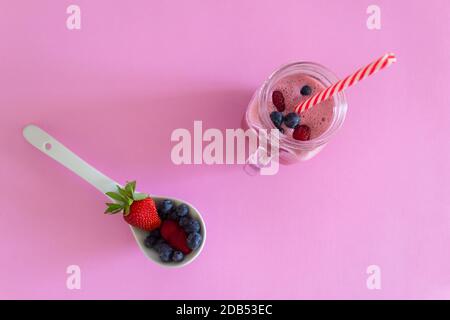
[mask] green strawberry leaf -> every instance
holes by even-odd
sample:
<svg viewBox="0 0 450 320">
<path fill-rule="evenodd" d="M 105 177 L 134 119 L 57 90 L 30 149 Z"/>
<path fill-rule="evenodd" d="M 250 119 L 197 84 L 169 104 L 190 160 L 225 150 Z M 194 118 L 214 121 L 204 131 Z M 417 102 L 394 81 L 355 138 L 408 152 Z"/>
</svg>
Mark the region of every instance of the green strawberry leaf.
<svg viewBox="0 0 450 320">
<path fill-rule="evenodd" d="M 132 181 L 130 182 L 129 183 L 130 187 L 131 186 L 133 193 L 136 191 L 136 181 Z"/>
<path fill-rule="evenodd" d="M 107 203 L 105 204 L 109 207 L 115 206 L 119 206 L 119 204 L 115 203 Z"/>
<path fill-rule="evenodd" d="M 119 204 L 115 203 L 106 203 L 107 207 L 108 206 L 106 210 L 105 209 L 105 213 L 112 213 L 116 211 L 121 211 L 123 208 L 123 206 Z"/>
<path fill-rule="evenodd" d="M 127 193 L 129 196 L 129 197 L 133 198 L 133 195 L 135 191 L 136 185 L 136 181 L 131 181 L 133 182 L 128 182 L 125 187 L 125 189 Z"/>
<path fill-rule="evenodd" d="M 149 195 L 144 193 L 134 193 L 133 195 L 133 199 L 136 201 L 143 200 L 149 197 Z"/>
<path fill-rule="evenodd" d="M 118 193 L 114 192 L 106 192 L 106 195 L 110 197 L 110 198 L 120 202 L 126 202 L 125 198 Z"/>
<path fill-rule="evenodd" d="M 123 198 L 126 199 L 130 198 L 130 197 L 125 189 L 122 188 L 118 186 L 117 185 L 118 191 Z"/>
<path fill-rule="evenodd" d="M 128 206 L 125 206 L 124 211 L 124 216 L 128 216 L 130 213 L 130 206 L 126 205 Z"/>
</svg>

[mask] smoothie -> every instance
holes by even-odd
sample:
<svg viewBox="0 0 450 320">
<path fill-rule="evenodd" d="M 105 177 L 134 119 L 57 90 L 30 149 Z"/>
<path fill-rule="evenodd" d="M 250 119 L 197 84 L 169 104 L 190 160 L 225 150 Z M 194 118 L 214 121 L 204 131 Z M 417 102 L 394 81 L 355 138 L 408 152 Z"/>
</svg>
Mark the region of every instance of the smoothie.
<svg viewBox="0 0 450 320">
<path fill-rule="evenodd" d="M 268 105 L 268 110 L 266 111 L 270 114 L 274 111 L 279 111 L 273 102 L 273 96 L 277 97 L 280 93 L 284 100 L 285 109 L 282 113 L 286 115 L 294 111 L 294 109 L 297 104 L 306 100 L 310 97 L 326 88 L 324 85 L 317 80 L 304 74 L 295 74 L 282 79 L 274 85 L 274 90 L 268 95 L 272 96 L 272 103 Z M 330 126 L 333 115 L 333 110 L 334 100 L 328 100 L 308 110 L 307 110 L 300 115 L 300 125 L 305 125 L 310 128 L 310 139 L 314 139 L 322 135 Z M 293 133 L 294 129 L 287 127 L 284 121 L 281 126 L 283 128 L 284 134 L 290 138 L 293 138 Z"/>
<path fill-rule="evenodd" d="M 340 128 L 344 120 L 347 108 L 344 94 L 339 94 L 305 111 L 299 115 L 293 114 L 295 106 L 336 82 L 337 78 L 323 66 L 312 63 L 301 62 L 285 66 L 274 72 L 256 93 L 251 100 L 245 114 L 243 124 L 244 128 L 250 128 L 256 131 L 263 129 L 268 130 L 276 128 L 280 129 L 279 156 L 280 163 L 289 164 L 310 159 L 320 152 L 335 131 Z M 278 115 L 279 124 L 275 119 Z"/>
</svg>

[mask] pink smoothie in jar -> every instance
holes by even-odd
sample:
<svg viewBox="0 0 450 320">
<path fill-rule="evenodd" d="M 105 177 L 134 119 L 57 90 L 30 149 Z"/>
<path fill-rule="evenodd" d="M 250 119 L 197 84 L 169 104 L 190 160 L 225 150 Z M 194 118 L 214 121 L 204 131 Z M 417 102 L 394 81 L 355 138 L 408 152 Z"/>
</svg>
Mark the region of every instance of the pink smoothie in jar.
<svg viewBox="0 0 450 320">
<path fill-rule="evenodd" d="M 257 132 L 262 129 L 267 130 L 276 128 L 270 118 L 270 112 L 278 111 L 272 98 L 273 92 L 279 91 L 283 94 L 285 108 L 284 115 L 294 111 L 295 106 L 338 81 L 337 77 L 321 65 L 309 62 L 300 62 L 283 66 L 271 75 L 256 92 L 250 102 L 243 120 L 243 128 L 249 128 Z M 297 140 L 293 138 L 293 129 L 287 128 L 283 123 L 282 128 L 284 133 L 280 132 L 279 151 L 279 162 L 285 164 L 290 164 L 311 159 L 320 152 L 329 141 L 331 137 L 341 126 L 344 120 L 347 109 L 346 99 L 342 92 L 311 108 L 300 115 L 300 125 L 307 125 L 310 129 L 310 138 L 306 141 Z M 302 90 L 306 85 L 308 90 Z"/>
<path fill-rule="evenodd" d="M 284 115 L 293 112 L 298 103 L 306 100 L 316 93 L 321 91 L 326 88 L 322 83 L 315 79 L 304 74 L 295 74 L 284 78 L 275 84 L 273 91 L 277 91 L 283 94 L 285 105 Z M 314 139 L 322 135 L 330 126 L 333 116 L 333 100 L 328 100 L 306 111 L 301 114 L 301 120 L 300 125 L 307 125 L 311 130 L 310 139 Z M 284 134 L 292 137 L 294 129 L 290 129 L 283 124 Z M 311 93 L 303 95 L 301 93 L 301 88 L 308 87 Z M 269 114 L 273 111 L 278 111 L 273 103 L 269 105 Z"/>
</svg>

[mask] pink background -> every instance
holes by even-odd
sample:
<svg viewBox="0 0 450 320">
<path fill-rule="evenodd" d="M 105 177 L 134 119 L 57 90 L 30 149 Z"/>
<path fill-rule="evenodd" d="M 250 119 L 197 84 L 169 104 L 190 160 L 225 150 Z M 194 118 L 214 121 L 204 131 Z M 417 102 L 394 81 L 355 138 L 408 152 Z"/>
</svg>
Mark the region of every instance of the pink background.
<svg viewBox="0 0 450 320">
<path fill-rule="evenodd" d="M 322 1 L 223 1 L 98 1 L 76 0 L 82 11 L 82 30 L 69 32 L 65 27 L 67 1 L 0 1 L 0 147 L 1 199 L 0 248 L 0 298 L 166 298 L 434 298 L 450 299 L 450 116 L 449 99 L 450 1 Z M 316 60 L 343 76 L 387 51 L 397 52 L 399 64 L 348 91 L 349 113 L 343 128 L 319 156 L 308 163 L 282 168 L 276 176 L 248 177 L 239 166 L 174 166 L 170 159 L 170 133 L 177 128 L 193 128 L 193 120 L 202 120 L 205 128 L 237 128 L 251 95 L 269 73 L 283 63 L 298 60 Z M 92 164 L 119 181 L 136 178 L 144 191 L 184 198 L 198 207 L 207 221 L 208 239 L 202 255 L 186 268 L 168 271 L 148 261 L 138 250 L 130 231 L 120 218 L 103 216 L 104 199 L 100 193 L 27 144 L 22 137 L 21 128 L 31 122 L 43 127 Z M 382 30 L 368 31 L 366 7 L 374 2 L 382 7 Z M 66 266 L 78 264 L 82 272 L 82 290 L 66 290 Z M 373 264 L 381 266 L 382 290 L 366 289 L 366 267 Z"/>
</svg>

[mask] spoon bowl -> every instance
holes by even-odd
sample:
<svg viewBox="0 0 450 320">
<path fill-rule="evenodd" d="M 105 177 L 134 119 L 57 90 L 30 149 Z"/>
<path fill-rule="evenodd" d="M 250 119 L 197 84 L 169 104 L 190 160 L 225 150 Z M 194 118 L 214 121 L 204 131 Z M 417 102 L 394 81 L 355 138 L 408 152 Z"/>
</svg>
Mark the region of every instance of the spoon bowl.
<svg viewBox="0 0 450 320">
<path fill-rule="evenodd" d="M 184 203 L 189 207 L 189 213 L 190 217 L 199 221 L 201 227 L 199 232 L 203 239 L 200 247 L 194 250 L 189 254 L 185 256 L 184 260 L 180 262 L 171 262 L 167 263 L 160 260 L 159 256 L 156 250 L 145 247 L 144 241 L 148 234 L 148 232 L 144 230 L 131 226 L 132 231 L 137 242 L 141 250 L 145 256 L 152 260 L 156 263 L 164 267 L 170 267 L 174 268 L 186 266 L 187 265 L 197 258 L 203 249 L 205 243 L 206 237 L 206 230 L 204 221 L 199 211 L 189 203 L 175 198 L 155 196 L 149 195 L 157 203 L 158 203 L 166 199 L 171 200 L 177 206 Z"/>
<path fill-rule="evenodd" d="M 66 147 L 42 129 L 30 123 L 23 130 L 23 136 L 29 143 L 48 156 L 52 158 L 70 170 L 96 188 L 106 197 L 105 193 L 116 191 L 119 184 L 96 169 L 80 158 Z M 168 268 L 181 267 L 187 265 L 197 258 L 204 246 L 206 239 L 206 229 L 204 220 L 198 210 L 190 204 L 182 200 L 168 197 L 150 196 L 157 203 L 165 199 L 170 199 L 177 205 L 184 203 L 189 207 L 190 216 L 199 221 L 201 228 L 200 233 L 202 236 L 202 242 L 199 248 L 186 255 L 184 260 L 180 262 L 170 262 L 166 263 L 161 261 L 158 254 L 155 250 L 145 247 L 144 241 L 149 232 L 132 226 L 130 226 L 131 230 L 140 249 L 145 256 L 157 264 Z"/>
</svg>

